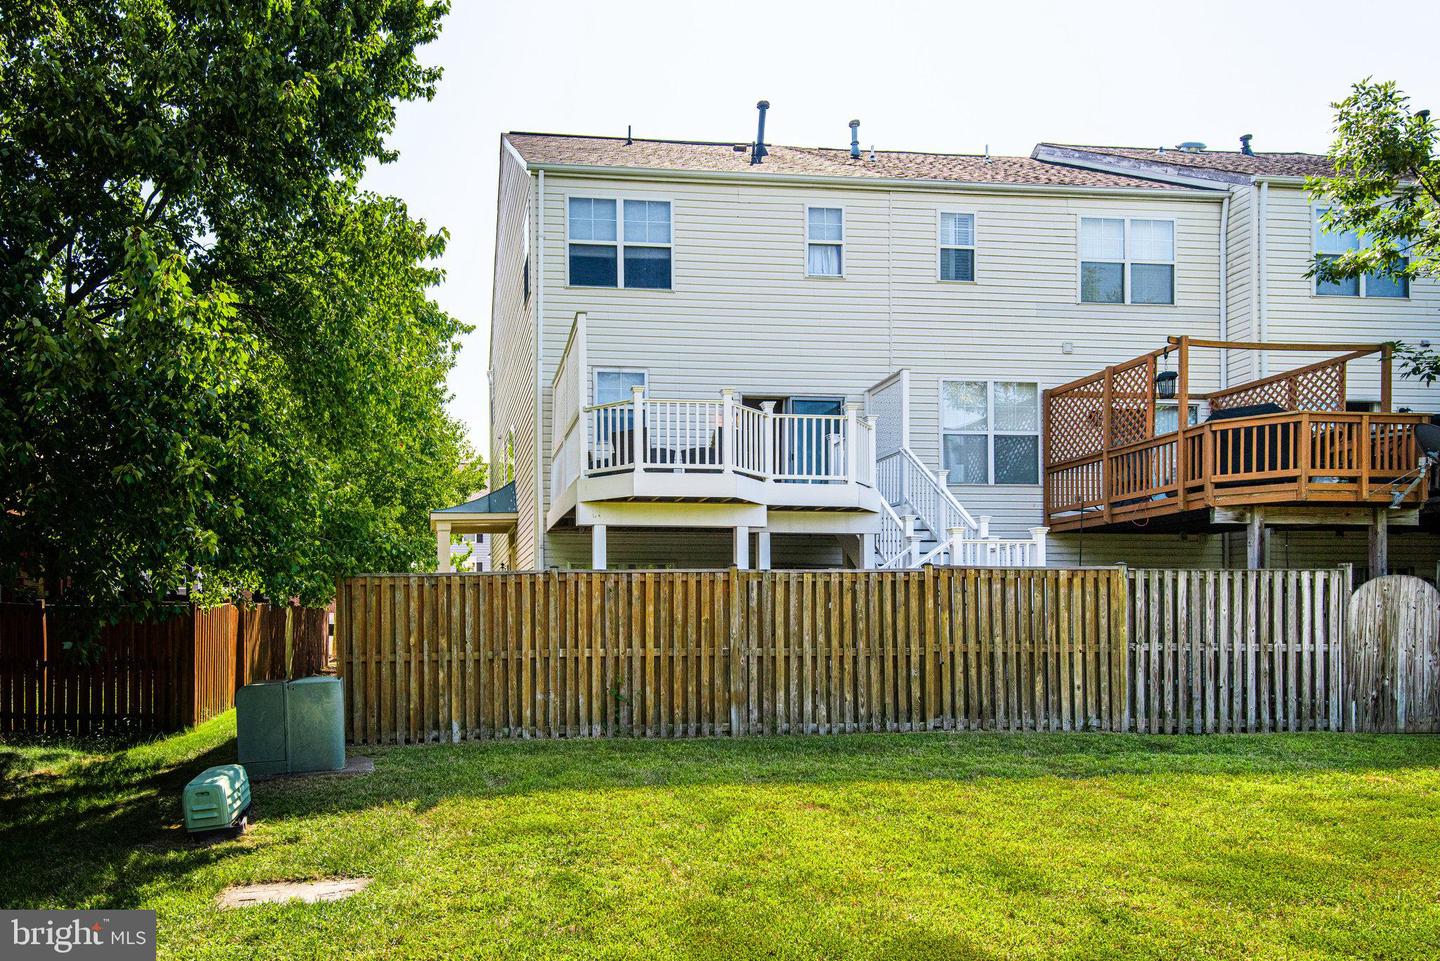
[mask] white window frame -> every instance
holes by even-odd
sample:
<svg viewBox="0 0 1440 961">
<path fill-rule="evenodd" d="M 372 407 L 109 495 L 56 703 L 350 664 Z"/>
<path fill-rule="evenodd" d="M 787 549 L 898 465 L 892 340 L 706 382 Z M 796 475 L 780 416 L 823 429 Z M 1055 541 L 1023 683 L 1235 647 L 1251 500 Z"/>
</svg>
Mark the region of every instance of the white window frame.
<svg viewBox="0 0 1440 961">
<path fill-rule="evenodd" d="M 938 438 L 939 444 L 939 463 L 944 467 L 945 435 L 987 436 L 987 481 L 983 483 L 959 482 L 947 477 L 947 485 L 954 487 L 987 486 L 1040 489 L 1043 485 L 1043 391 L 1038 381 L 1020 379 L 971 377 L 956 375 L 941 378 L 939 382 Z M 946 430 L 944 426 L 945 385 L 949 383 L 982 383 L 986 384 L 987 431 Z M 1034 385 L 1036 392 L 1037 428 L 1032 431 L 1019 431 L 999 430 L 995 429 L 994 386 L 998 382 Z M 1012 483 L 995 481 L 995 436 L 1032 436 L 1036 438 L 1036 483 Z"/>
<path fill-rule="evenodd" d="M 1178 303 L 1178 223 L 1174 217 L 1116 215 L 1100 213 L 1082 213 L 1076 215 L 1075 228 L 1077 258 L 1076 265 L 1076 304 L 1097 307 L 1135 306 L 1144 307 L 1175 307 Z M 1119 302 L 1083 301 L 1083 219 L 1110 220 L 1123 220 L 1123 257 L 1120 262 L 1122 267 L 1123 299 Z M 1172 225 L 1172 257 L 1169 261 L 1139 260 L 1131 258 L 1131 224 L 1134 220 L 1168 222 Z M 1131 268 L 1133 264 L 1148 265 L 1169 265 L 1172 270 L 1172 299 L 1170 303 L 1136 303 L 1132 301 L 1133 285 L 1131 278 Z M 1098 261 L 1094 263 L 1112 263 L 1116 261 Z"/>
<path fill-rule="evenodd" d="M 1322 293 L 1317 289 L 1321 279 L 1317 277 L 1310 278 L 1310 296 L 1316 298 L 1328 301 L 1372 300 L 1378 302 L 1403 302 L 1411 299 L 1413 285 L 1410 278 L 1404 279 L 1405 291 L 1402 297 L 1372 296 L 1367 293 L 1367 274 L 1361 274 L 1358 278 L 1358 293 L 1354 295 L 1327 293 Z M 1323 204 L 1312 204 L 1311 213 L 1312 240 L 1311 245 L 1311 257 L 1320 256 L 1319 242 L 1321 234 L 1320 213 L 1333 208 Z"/>
<path fill-rule="evenodd" d="M 1178 424 L 1179 410 L 1179 402 L 1177 397 L 1176 399 L 1156 399 L 1156 420 L 1158 425 L 1159 413 L 1161 409 L 1174 409 Z M 1189 408 L 1194 414 L 1196 419 L 1192 422 L 1187 421 L 1186 427 L 1196 426 L 1202 421 L 1204 414 L 1202 406 L 1199 402 L 1192 400 L 1187 403 Z M 1155 429 L 1155 436 L 1162 436 L 1173 431 L 1162 432 L 1157 425 Z"/>
<path fill-rule="evenodd" d="M 936 210 L 935 227 L 937 240 L 936 255 L 936 278 L 938 282 L 951 284 L 972 285 L 978 283 L 978 257 L 979 217 L 975 210 L 956 208 L 939 208 Z M 954 280 L 943 277 L 942 269 L 943 249 L 968 250 L 972 251 L 972 278 L 968 280 Z M 946 213 L 971 216 L 972 226 L 972 242 L 969 246 L 945 243 L 943 231 L 943 217 Z"/>
<path fill-rule="evenodd" d="M 593 405 L 599 405 L 599 375 L 604 374 L 639 374 L 643 379 L 644 392 L 642 396 L 649 397 L 649 374 L 647 368 L 624 367 L 606 366 L 608 367 L 593 367 L 591 377 L 591 396 Z"/>
<path fill-rule="evenodd" d="M 674 253 L 675 227 L 675 203 L 672 197 L 647 195 L 618 195 L 587 192 L 578 192 L 564 195 L 564 202 L 566 287 L 588 290 L 670 291 L 674 289 L 675 258 Z M 670 241 L 666 243 L 632 242 L 627 246 L 640 248 L 670 249 L 671 282 L 669 287 L 628 287 L 625 281 L 625 239 L 624 205 L 627 200 L 634 201 L 663 202 L 670 206 Z M 572 199 L 611 201 L 616 203 L 616 239 L 612 241 L 588 240 L 571 240 L 569 206 Z M 571 259 L 569 247 L 573 244 L 614 247 L 616 252 L 617 284 L 613 287 L 572 283 L 569 272 Z"/>
<path fill-rule="evenodd" d="M 802 253 L 802 268 L 807 278 L 826 280 L 840 280 L 845 279 L 848 266 L 848 210 L 844 204 L 825 202 L 805 203 L 804 210 L 804 228 L 805 242 Z M 812 209 L 830 209 L 839 210 L 841 214 L 841 239 L 838 243 L 828 240 L 812 241 L 810 234 L 810 221 L 809 214 Z M 812 274 L 809 269 L 809 248 L 812 243 L 829 246 L 838 246 L 840 250 L 840 274 Z"/>
</svg>

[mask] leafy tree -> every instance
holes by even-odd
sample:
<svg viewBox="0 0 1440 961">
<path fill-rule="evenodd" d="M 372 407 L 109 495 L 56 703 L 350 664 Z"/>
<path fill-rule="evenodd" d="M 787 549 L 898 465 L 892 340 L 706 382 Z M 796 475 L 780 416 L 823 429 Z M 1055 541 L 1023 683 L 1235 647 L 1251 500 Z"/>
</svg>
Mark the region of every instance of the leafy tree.
<svg viewBox="0 0 1440 961">
<path fill-rule="evenodd" d="M 408 569 L 431 561 L 428 509 L 466 496 L 483 482 L 457 423 L 445 413 L 445 382 L 464 326 L 429 299 L 446 236 L 411 218 L 400 201 L 363 192 L 356 185 L 367 161 L 394 159 L 384 145 L 398 101 L 432 97 L 439 72 L 418 62 L 416 49 L 437 35 L 446 4 L 421 0 L 281 0 L 252 4 L 211 0 L 11 0 L 0 23 L 0 588 L 11 589 L 27 574 L 64 586 L 69 597 L 103 606 L 148 605 L 185 586 L 217 601 L 243 590 L 321 601 L 336 577 L 362 569 Z"/>
<path fill-rule="evenodd" d="M 1336 111 L 1336 138 L 1331 148 L 1335 169 L 1334 176 L 1308 178 L 1307 189 L 1328 207 L 1320 217 L 1327 231 L 1352 232 L 1362 241 L 1358 248 L 1339 256 L 1315 257 L 1308 275 L 1334 282 L 1367 274 L 1409 279 L 1440 274 L 1440 154 L 1436 148 L 1436 127 L 1429 110 L 1411 111 L 1409 99 L 1391 82 L 1376 82 L 1368 78 L 1354 85 L 1348 98 L 1332 105 Z M 1427 347 L 1397 344 L 1402 373 L 1428 384 L 1440 378 L 1440 359 Z"/>
</svg>

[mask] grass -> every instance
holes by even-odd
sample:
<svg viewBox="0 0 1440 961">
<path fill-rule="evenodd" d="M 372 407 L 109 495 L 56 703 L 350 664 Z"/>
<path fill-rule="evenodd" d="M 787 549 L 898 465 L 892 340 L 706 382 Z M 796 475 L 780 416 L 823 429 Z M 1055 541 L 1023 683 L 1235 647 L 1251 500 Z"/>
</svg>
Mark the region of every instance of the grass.
<svg viewBox="0 0 1440 961">
<path fill-rule="evenodd" d="M 184 734 L 122 750 L 0 745 L 0 904 L 6 907 L 150 907 L 158 911 L 161 957 L 229 958 L 680 957 L 1052 958 L 1414 958 L 1440 955 L 1440 738 L 1307 735 L 1184 738 L 1089 735 L 879 735 L 684 742 L 499 743 L 378 749 L 372 776 L 268 781 L 255 785 L 256 824 L 243 839 L 206 846 L 191 843 L 178 828 L 178 789 L 196 770 L 234 757 L 232 715 Z M 345 902 L 216 911 L 214 896 L 229 884 L 332 876 L 373 876 L 369 889 Z"/>
</svg>

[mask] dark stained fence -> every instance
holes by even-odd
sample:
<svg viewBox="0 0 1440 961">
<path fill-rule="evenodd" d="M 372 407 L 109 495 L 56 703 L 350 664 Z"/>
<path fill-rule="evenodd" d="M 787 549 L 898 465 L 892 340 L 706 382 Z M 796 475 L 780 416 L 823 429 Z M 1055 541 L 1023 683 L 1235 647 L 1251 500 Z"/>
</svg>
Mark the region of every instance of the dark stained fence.
<svg viewBox="0 0 1440 961">
<path fill-rule="evenodd" d="M 76 734 L 172 731 L 198 723 L 233 707 L 235 689 L 248 683 L 324 672 L 329 612 L 286 605 L 243 607 L 227 605 L 209 609 L 177 607 L 146 621 L 126 620 L 99 628 L 98 638 L 91 644 L 86 612 L 56 605 L 0 603 L 0 734 Z"/>
</svg>

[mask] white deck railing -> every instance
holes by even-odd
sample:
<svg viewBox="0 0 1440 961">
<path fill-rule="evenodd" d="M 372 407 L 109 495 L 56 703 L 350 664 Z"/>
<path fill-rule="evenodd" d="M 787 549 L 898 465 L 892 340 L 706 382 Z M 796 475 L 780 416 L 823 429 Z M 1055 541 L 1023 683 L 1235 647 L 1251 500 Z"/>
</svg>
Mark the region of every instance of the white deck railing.
<svg viewBox="0 0 1440 961">
<path fill-rule="evenodd" d="M 907 446 L 883 455 L 876 463 L 877 488 L 886 501 L 894 505 L 908 505 L 938 538 L 957 525 L 978 535 L 979 523 L 955 498 L 949 490 L 945 471 L 932 473 Z"/>
<path fill-rule="evenodd" d="M 718 399 L 648 398 L 638 386 L 630 401 L 585 407 L 579 420 L 583 427 L 560 440 L 552 473 L 552 496 L 581 475 L 596 476 L 634 470 L 668 472 L 739 473 L 757 479 L 787 483 L 852 483 L 874 486 L 873 423 L 858 414 L 858 405 L 848 405 L 841 415 L 802 415 L 774 412 L 771 402 L 754 409 L 736 402 L 733 390 L 722 390 Z M 570 456 L 572 444 L 579 455 L 577 462 Z"/>
</svg>

